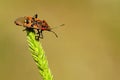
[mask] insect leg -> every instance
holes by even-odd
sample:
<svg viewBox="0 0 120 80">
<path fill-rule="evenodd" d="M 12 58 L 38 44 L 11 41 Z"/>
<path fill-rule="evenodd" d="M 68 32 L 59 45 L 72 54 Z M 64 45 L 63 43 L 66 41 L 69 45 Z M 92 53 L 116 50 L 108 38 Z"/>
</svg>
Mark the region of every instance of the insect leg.
<svg viewBox="0 0 120 80">
<path fill-rule="evenodd" d="M 41 30 L 39 34 L 41 39 L 43 39 L 43 36 L 42 31 L 44 30 Z"/>
<path fill-rule="evenodd" d="M 36 38 L 34 39 L 39 40 L 40 36 L 40 32 L 38 28 L 37 30 L 37 34 L 36 32 L 37 36 L 34 37 Z"/>
<path fill-rule="evenodd" d="M 34 39 L 39 40 L 39 38 L 43 39 L 43 37 L 42 30 L 37 29 L 37 34 L 36 32 L 37 36 L 34 37 L 36 38 Z"/>
</svg>

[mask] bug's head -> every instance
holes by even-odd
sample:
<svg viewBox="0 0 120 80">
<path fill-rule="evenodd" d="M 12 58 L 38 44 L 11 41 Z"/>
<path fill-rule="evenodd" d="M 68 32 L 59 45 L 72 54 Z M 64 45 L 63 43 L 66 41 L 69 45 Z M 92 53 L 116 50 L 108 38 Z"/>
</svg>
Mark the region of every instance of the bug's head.
<svg viewBox="0 0 120 80">
<path fill-rule="evenodd" d="M 41 25 L 41 28 L 39 28 L 43 31 L 50 31 L 52 29 L 50 27 L 45 20 L 43 20 L 40 25 Z"/>
</svg>

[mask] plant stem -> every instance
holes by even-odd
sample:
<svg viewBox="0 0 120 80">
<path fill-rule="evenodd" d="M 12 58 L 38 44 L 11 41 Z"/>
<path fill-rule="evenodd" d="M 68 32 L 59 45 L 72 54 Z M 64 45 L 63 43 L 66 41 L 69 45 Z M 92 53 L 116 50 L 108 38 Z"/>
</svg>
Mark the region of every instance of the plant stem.
<svg viewBox="0 0 120 80">
<path fill-rule="evenodd" d="M 29 47 L 30 52 L 31 50 L 31 54 L 34 60 L 35 61 L 38 68 L 41 76 L 42 76 L 43 80 L 53 80 L 53 77 L 49 68 L 47 59 L 45 55 L 45 53 L 40 42 L 41 41 L 36 40 L 35 37 L 35 32 L 33 30 L 29 31 L 31 30 L 26 30 L 27 32 L 27 40 Z"/>
</svg>

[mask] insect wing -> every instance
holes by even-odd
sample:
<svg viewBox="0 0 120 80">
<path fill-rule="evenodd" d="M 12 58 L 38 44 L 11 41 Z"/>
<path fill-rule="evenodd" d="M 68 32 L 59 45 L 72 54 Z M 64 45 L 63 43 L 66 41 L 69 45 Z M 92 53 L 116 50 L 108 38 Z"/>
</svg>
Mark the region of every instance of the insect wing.
<svg viewBox="0 0 120 80">
<path fill-rule="evenodd" d="M 25 17 L 19 17 L 21 18 L 17 18 L 15 21 L 15 24 L 19 26 L 23 26 L 24 23 L 26 19 Z"/>
</svg>

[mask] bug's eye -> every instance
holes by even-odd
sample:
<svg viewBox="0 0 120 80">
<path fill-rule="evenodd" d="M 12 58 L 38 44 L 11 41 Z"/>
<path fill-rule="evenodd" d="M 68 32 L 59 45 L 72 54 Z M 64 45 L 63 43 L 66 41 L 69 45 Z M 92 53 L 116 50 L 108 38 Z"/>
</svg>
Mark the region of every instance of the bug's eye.
<svg viewBox="0 0 120 80">
<path fill-rule="evenodd" d="M 29 22 L 26 18 L 25 23 L 29 24 Z"/>
</svg>

